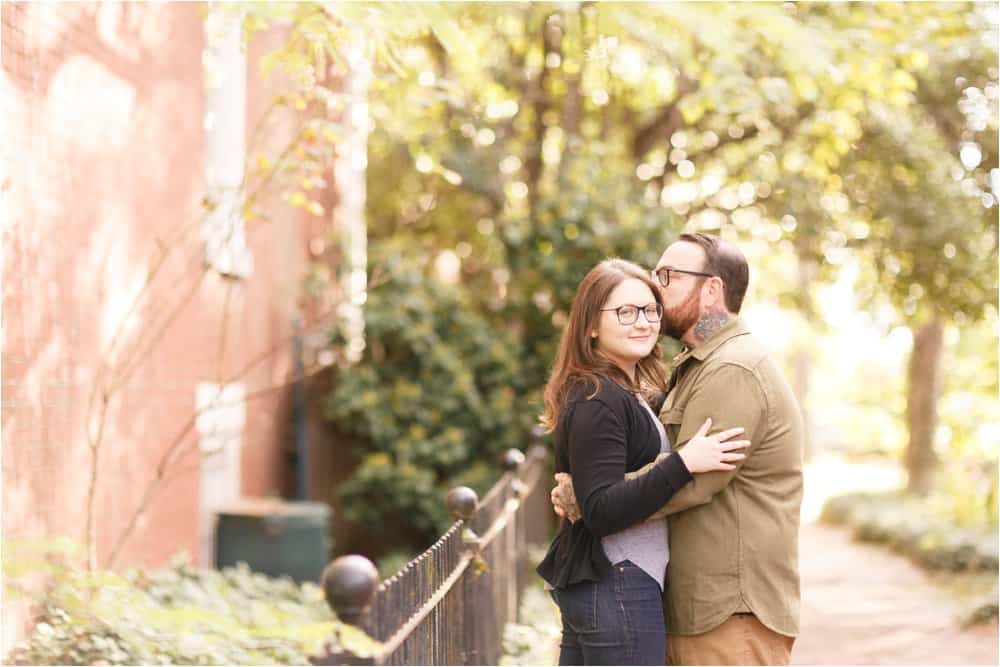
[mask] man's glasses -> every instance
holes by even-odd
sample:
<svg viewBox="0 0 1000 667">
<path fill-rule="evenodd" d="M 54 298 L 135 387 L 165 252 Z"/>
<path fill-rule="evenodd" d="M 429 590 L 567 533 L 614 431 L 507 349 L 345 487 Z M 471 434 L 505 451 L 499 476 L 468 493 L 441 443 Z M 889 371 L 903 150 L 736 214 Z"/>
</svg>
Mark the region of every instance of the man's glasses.
<svg viewBox="0 0 1000 667">
<path fill-rule="evenodd" d="M 651 324 L 659 323 L 662 315 L 662 306 L 657 303 L 652 303 L 641 307 L 635 305 L 627 304 L 614 308 L 601 309 L 601 312 L 610 311 L 615 311 L 620 325 L 631 325 L 636 323 L 640 312 L 642 312 L 647 322 Z"/>
<path fill-rule="evenodd" d="M 666 287 L 670 285 L 670 273 L 676 273 L 708 277 L 716 277 L 712 274 L 700 272 L 663 267 L 652 271 L 661 286 Z"/>
</svg>

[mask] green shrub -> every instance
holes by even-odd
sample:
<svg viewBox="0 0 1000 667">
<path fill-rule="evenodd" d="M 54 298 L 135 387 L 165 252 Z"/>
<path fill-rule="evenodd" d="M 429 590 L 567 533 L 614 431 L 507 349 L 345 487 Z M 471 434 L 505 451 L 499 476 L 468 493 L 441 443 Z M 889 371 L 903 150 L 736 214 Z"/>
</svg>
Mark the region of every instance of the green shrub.
<svg viewBox="0 0 1000 667">
<path fill-rule="evenodd" d="M 625 257 L 652 267 L 678 225 L 677 217 L 645 196 L 626 175 L 608 173 L 599 156 L 574 161 L 561 188 L 541 192 L 534 223 L 521 210 L 509 208 L 499 217 L 497 235 L 481 241 L 482 253 L 463 264 L 459 285 L 444 285 L 428 270 L 438 249 L 422 246 L 419 240 L 395 237 L 371 243 L 370 263 L 393 279 L 371 291 L 365 307 L 367 347 L 362 360 L 339 375 L 325 411 L 338 430 L 368 441 L 353 475 L 341 488 L 347 518 L 384 538 L 392 534 L 394 548 L 401 541 L 396 526 L 404 525 L 421 536 L 410 546 L 423 547 L 451 523 L 443 505 L 444 494 L 454 485 L 465 484 L 483 493 L 499 476 L 498 456 L 509 447 L 525 448 L 528 432 L 541 411 L 541 394 L 577 284 L 594 264 L 609 256 Z"/>
<path fill-rule="evenodd" d="M 979 526 L 975 527 L 956 525 L 949 517 L 937 515 L 932 511 L 933 496 L 928 499 L 903 495 L 898 493 L 855 493 L 832 498 L 823 506 L 822 519 L 826 522 L 849 525 L 860 540 L 885 544 L 927 568 L 955 571 L 996 571 L 998 564 L 998 547 L 996 526 Z"/>
<path fill-rule="evenodd" d="M 14 648 L 4 661 L 11 664 L 55 664 L 78 665 L 121 664 L 307 664 L 309 656 L 321 652 L 337 624 L 317 585 L 306 583 L 300 586 L 288 578 L 275 579 L 251 572 L 245 565 L 220 571 L 195 569 L 185 560 L 178 560 L 168 569 L 153 571 L 133 570 L 121 575 L 109 572 L 86 573 L 67 566 L 56 573 L 49 567 L 50 587 L 38 601 L 39 617 L 29 637 Z"/>
<path fill-rule="evenodd" d="M 967 627 L 996 620 L 1000 614 L 1000 605 L 998 605 L 998 595 L 1000 595 L 995 582 L 991 591 L 988 591 L 979 596 L 978 601 L 972 605 L 970 609 L 961 620 L 961 626 Z"/>
<path fill-rule="evenodd" d="M 367 443 L 354 474 L 341 488 L 348 519 L 372 529 L 394 519 L 422 533 L 426 540 L 443 531 L 450 523 L 442 501 L 448 489 L 461 483 L 484 493 L 502 472 L 497 459 L 504 450 L 514 447 L 523 449 L 538 410 L 521 371 L 520 346 L 515 338 L 475 309 L 469 297 L 459 287 L 446 285 L 426 274 L 414 259 L 388 254 L 393 281 L 371 292 L 366 308 L 366 336 L 369 342 L 363 359 L 337 378 L 336 387 L 326 400 L 326 414 L 343 431 L 362 436 Z"/>
</svg>

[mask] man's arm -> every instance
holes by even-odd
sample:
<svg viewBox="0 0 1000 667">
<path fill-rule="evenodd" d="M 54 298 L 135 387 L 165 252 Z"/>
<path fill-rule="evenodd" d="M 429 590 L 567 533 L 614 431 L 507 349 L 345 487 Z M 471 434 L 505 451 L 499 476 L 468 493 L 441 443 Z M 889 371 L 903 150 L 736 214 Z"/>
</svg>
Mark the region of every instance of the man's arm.
<svg viewBox="0 0 1000 667">
<path fill-rule="evenodd" d="M 751 443 L 746 451 L 746 459 L 734 462 L 734 470 L 698 473 L 650 518 L 659 518 L 707 503 L 734 478 L 759 445 L 765 433 L 767 404 L 762 388 L 751 371 L 739 365 L 726 363 L 708 370 L 700 377 L 691 397 L 684 407 L 675 449 L 682 449 L 694 435 L 705 419 L 711 417 L 713 421 L 713 431 L 742 426 Z M 642 474 L 644 468 L 632 474 Z"/>
<path fill-rule="evenodd" d="M 658 518 L 706 503 L 732 480 L 759 444 L 765 432 L 766 401 L 762 389 L 751 371 L 736 364 L 721 364 L 705 371 L 684 408 L 674 450 L 681 450 L 710 416 L 713 421 L 713 434 L 735 427 L 742 427 L 751 444 L 745 451 L 747 458 L 732 462 L 733 470 L 698 473 L 664 505 L 648 518 Z M 574 521 L 581 515 L 574 490 L 574 480 L 563 472 L 555 476 L 557 484 L 551 491 L 550 498 L 557 514 Z M 625 475 L 627 481 L 647 474 L 670 454 L 665 453 L 658 456 L 656 460 L 640 469 Z"/>
</svg>

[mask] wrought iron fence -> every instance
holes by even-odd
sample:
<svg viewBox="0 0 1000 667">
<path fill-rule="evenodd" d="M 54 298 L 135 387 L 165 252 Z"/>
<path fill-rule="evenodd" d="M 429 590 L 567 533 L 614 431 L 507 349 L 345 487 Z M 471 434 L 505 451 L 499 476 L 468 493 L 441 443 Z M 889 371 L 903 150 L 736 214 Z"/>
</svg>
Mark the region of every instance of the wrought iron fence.
<svg viewBox="0 0 1000 667">
<path fill-rule="evenodd" d="M 378 584 L 376 567 L 362 556 L 344 556 L 329 564 L 322 578 L 327 600 L 341 621 L 358 628 L 377 641 L 372 649 L 346 640 L 343 629 L 333 640 L 326 655 L 313 660 L 313 664 L 440 665 L 497 664 L 502 654 L 503 625 L 517 618 L 520 594 L 532 573 L 527 556 L 529 546 L 547 541 L 552 514 L 548 501 L 547 473 L 549 466 L 547 450 L 538 443 L 541 433 L 534 432 L 534 443 L 526 457 L 519 450 L 510 450 L 503 456 L 504 474 L 480 501 L 468 487 L 452 488 L 444 502 L 456 521 L 440 539 L 390 578 Z"/>
</svg>

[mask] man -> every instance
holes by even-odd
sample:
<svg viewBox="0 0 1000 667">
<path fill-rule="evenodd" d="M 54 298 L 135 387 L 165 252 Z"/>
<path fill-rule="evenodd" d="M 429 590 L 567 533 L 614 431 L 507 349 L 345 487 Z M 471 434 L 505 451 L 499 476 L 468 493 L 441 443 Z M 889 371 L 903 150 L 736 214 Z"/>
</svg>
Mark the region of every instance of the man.
<svg viewBox="0 0 1000 667">
<path fill-rule="evenodd" d="M 798 527 L 802 490 L 802 457 L 803 433 L 800 411 L 788 383 L 738 316 L 748 284 L 749 269 L 745 258 L 736 246 L 715 236 L 685 233 L 663 253 L 654 271 L 665 303 L 660 332 L 680 340 L 686 348 L 674 359 L 667 396 L 659 415 L 676 450 L 684 446 L 709 416 L 716 430 L 742 426 L 750 443 L 746 458 L 729 471 L 698 474 L 653 516 L 669 516 L 670 555 L 664 597 L 668 634 L 668 664 L 788 664 L 799 625 Z M 560 474 L 551 499 L 560 515 L 578 516 L 569 475 Z"/>
</svg>

